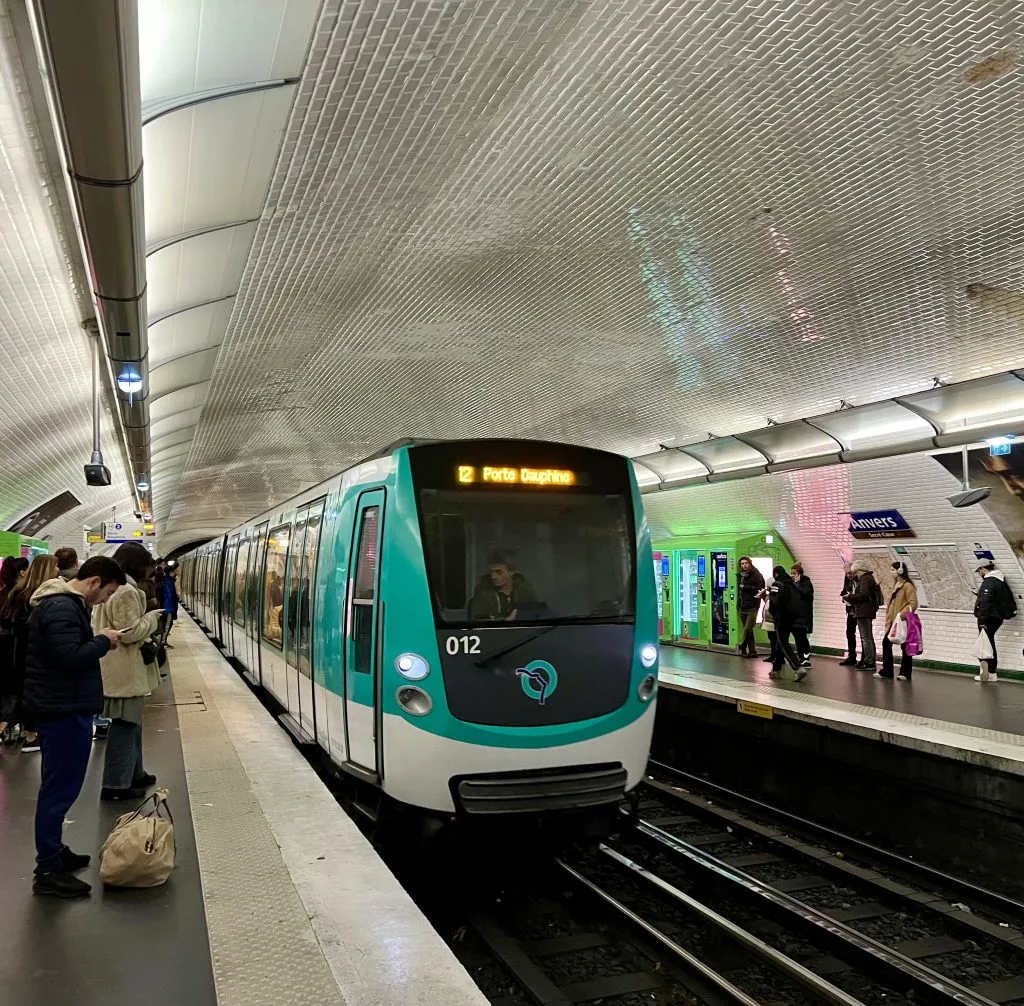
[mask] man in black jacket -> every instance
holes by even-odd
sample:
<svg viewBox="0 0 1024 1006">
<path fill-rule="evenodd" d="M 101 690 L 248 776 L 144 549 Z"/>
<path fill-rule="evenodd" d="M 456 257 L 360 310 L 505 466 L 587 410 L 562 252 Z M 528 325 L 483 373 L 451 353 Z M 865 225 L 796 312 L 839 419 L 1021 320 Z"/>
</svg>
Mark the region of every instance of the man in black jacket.
<svg viewBox="0 0 1024 1006">
<path fill-rule="evenodd" d="M 757 653 L 754 632 L 761 601 L 761 593 L 765 588 L 765 579 L 749 557 L 745 556 L 739 560 L 739 575 L 738 607 L 740 619 L 741 640 L 739 650 L 741 657 L 756 657 Z"/>
<path fill-rule="evenodd" d="M 858 665 L 857 652 L 858 624 L 853 611 L 853 607 L 848 598 L 856 590 L 857 578 L 852 572 L 851 564 L 847 562 L 844 566 L 844 580 L 841 595 L 846 611 L 846 625 L 847 657 L 840 662 L 840 666 L 854 666 Z"/>
<path fill-rule="evenodd" d="M 1012 590 L 1006 583 L 1003 573 L 990 560 L 978 565 L 976 572 L 982 579 L 981 585 L 978 591 L 974 612 L 979 630 L 985 633 L 989 640 L 992 650 L 992 659 L 981 661 L 982 673 L 975 676 L 975 680 L 983 682 L 993 682 L 998 680 L 996 672 L 998 667 L 995 635 L 1006 619 L 1014 618 L 1017 613 L 1017 604 Z"/>
<path fill-rule="evenodd" d="M 109 557 L 92 557 L 82 564 L 72 581 L 58 577 L 42 584 L 32 596 L 23 704 L 37 723 L 41 746 L 41 782 L 35 817 L 36 864 L 33 893 L 70 898 L 89 895 L 91 887 L 71 874 L 89 865 L 90 856 L 75 854 L 62 843 L 63 820 L 82 789 L 91 749 L 93 716 L 104 708 L 100 659 L 118 644 L 118 633 L 110 628 L 93 635 L 88 608 L 107 599 L 126 579 L 123 570 Z"/>
<path fill-rule="evenodd" d="M 876 671 L 877 652 L 873 634 L 873 622 L 883 602 L 881 592 L 868 564 L 862 560 L 855 560 L 851 566 L 851 573 L 854 578 L 854 586 L 852 591 L 844 596 L 843 600 L 848 604 L 856 621 L 862 645 L 862 658 L 860 663 L 855 666 L 860 670 Z"/>
</svg>

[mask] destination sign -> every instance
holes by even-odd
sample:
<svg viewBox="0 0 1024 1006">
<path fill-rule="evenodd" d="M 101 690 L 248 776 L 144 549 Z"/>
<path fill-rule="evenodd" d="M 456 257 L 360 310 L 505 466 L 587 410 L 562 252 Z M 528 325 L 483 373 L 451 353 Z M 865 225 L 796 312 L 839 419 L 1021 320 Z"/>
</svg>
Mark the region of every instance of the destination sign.
<svg viewBox="0 0 1024 1006">
<path fill-rule="evenodd" d="M 460 465 L 456 467 L 456 482 L 461 485 L 486 484 L 523 485 L 541 487 L 570 487 L 581 483 L 581 478 L 574 471 L 548 468 L 534 468 L 519 466 L 482 466 Z"/>
<path fill-rule="evenodd" d="M 884 510 L 882 511 L 856 512 L 850 513 L 851 521 L 849 527 L 849 532 L 855 539 L 910 538 L 917 536 L 899 512 L 895 510 Z"/>
</svg>

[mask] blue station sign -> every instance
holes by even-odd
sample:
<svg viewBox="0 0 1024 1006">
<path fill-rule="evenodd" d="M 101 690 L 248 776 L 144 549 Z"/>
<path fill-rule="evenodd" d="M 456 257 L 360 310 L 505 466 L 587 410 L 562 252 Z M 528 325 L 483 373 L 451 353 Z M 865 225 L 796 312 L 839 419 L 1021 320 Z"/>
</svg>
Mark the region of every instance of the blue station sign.
<svg viewBox="0 0 1024 1006">
<path fill-rule="evenodd" d="M 850 514 L 851 520 L 848 532 L 856 539 L 874 539 L 913 538 L 917 535 L 897 510 L 881 510 L 879 511 L 855 512 Z"/>
</svg>

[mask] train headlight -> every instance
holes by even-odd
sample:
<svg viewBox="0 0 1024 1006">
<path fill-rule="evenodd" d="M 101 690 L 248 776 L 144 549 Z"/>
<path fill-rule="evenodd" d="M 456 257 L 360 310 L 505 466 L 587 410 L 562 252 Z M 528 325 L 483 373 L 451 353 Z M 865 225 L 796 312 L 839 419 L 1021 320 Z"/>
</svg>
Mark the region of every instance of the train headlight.
<svg viewBox="0 0 1024 1006">
<path fill-rule="evenodd" d="M 653 674 L 645 677 L 638 688 L 638 696 L 642 702 L 648 702 L 654 694 L 657 683 L 657 678 Z"/>
<path fill-rule="evenodd" d="M 424 679 L 429 673 L 430 667 L 427 661 L 422 657 L 413 653 L 402 653 L 395 661 L 395 668 L 405 679 L 417 681 Z"/>
<path fill-rule="evenodd" d="M 425 716 L 432 710 L 432 701 L 426 692 L 416 686 L 402 686 L 397 690 L 396 698 L 400 706 L 407 712 L 416 716 Z"/>
<path fill-rule="evenodd" d="M 644 668 L 652 668 L 658 659 L 658 648 L 652 644 L 646 644 L 640 648 L 639 654 L 640 660 Z"/>
</svg>

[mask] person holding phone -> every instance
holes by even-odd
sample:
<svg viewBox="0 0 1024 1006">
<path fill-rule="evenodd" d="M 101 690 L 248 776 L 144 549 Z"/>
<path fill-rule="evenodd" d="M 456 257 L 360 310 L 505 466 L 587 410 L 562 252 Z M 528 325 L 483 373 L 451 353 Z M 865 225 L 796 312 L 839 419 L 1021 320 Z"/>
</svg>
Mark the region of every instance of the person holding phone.
<svg viewBox="0 0 1024 1006">
<path fill-rule="evenodd" d="M 148 638 L 156 631 L 161 614 L 159 610 L 148 611 L 147 597 L 137 584 L 152 573 L 155 562 L 148 550 L 138 542 L 128 542 L 119 547 L 112 557 L 127 577 L 110 598 L 93 609 L 92 622 L 94 630 L 111 629 L 115 631 L 120 645 L 115 652 L 107 654 L 101 662 L 105 714 L 111 721 L 106 742 L 101 800 L 139 799 L 145 795 L 146 787 L 155 785 L 156 777 L 146 772 L 143 765 L 142 728 L 145 697 L 159 686 L 160 679 L 154 655 L 147 660 L 146 648 L 153 648 Z"/>
</svg>

